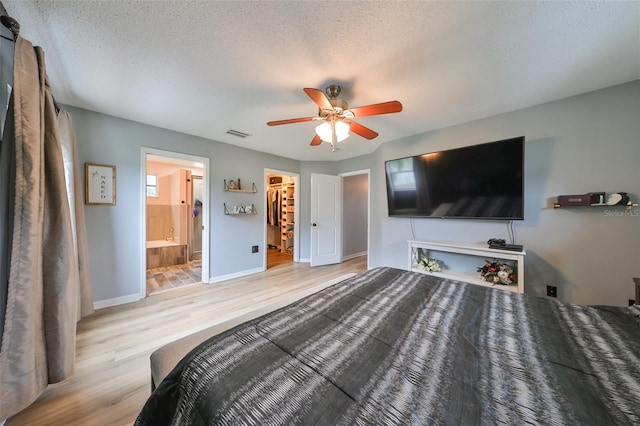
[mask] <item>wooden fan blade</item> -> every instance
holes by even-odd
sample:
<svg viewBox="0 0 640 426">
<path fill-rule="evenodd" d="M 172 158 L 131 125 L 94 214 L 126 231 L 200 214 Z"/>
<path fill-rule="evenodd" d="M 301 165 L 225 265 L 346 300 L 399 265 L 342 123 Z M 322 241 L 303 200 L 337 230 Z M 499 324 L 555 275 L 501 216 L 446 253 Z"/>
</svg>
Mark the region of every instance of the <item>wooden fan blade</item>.
<svg viewBox="0 0 640 426">
<path fill-rule="evenodd" d="M 310 88 L 304 88 L 305 93 L 316 103 L 321 110 L 329 110 L 333 111 L 333 107 L 324 93 L 324 92 L 318 89 Z"/>
<path fill-rule="evenodd" d="M 322 139 L 317 135 L 316 134 L 312 141 L 310 145 L 312 146 L 316 146 L 321 144 L 322 143 Z"/>
<path fill-rule="evenodd" d="M 398 101 L 390 101 L 381 103 L 358 107 L 350 109 L 353 113 L 355 117 L 359 117 L 377 115 L 392 113 L 396 113 L 402 111 L 402 104 Z"/>
<path fill-rule="evenodd" d="M 298 118 L 283 120 L 275 121 L 271 121 L 266 124 L 269 126 L 274 126 L 279 125 L 288 124 L 311 121 L 315 119 L 315 117 L 305 117 L 303 118 Z"/>
<path fill-rule="evenodd" d="M 359 135 L 369 140 L 376 138 L 378 135 L 378 133 L 356 122 L 349 120 L 350 126 L 350 131 Z"/>
</svg>

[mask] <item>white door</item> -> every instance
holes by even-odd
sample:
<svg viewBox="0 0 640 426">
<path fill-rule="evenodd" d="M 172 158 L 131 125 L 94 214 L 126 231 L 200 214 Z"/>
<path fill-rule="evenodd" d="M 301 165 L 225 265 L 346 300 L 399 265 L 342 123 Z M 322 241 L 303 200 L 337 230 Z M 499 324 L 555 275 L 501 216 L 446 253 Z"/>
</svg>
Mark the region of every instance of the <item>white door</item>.
<svg viewBox="0 0 640 426">
<path fill-rule="evenodd" d="M 342 200 L 342 178 L 338 176 L 311 174 L 311 235 L 310 266 L 316 266 L 339 263 L 342 259 L 342 233 L 341 222 Z"/>
</svg>

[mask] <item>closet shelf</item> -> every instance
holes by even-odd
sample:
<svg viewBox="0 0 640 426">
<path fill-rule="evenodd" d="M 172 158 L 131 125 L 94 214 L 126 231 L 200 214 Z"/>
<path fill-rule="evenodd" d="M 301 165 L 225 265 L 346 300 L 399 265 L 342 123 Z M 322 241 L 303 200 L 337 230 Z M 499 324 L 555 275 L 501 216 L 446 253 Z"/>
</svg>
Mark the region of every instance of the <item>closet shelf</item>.
<svg viewBox="0 0 640 426">
<path fill-rule="evenodd" d="M 295 184 L 290 181 L 284 181 L 282 184 L 282 195 L 280 209 L 281 207 L 281 250 L 289 253 L 293 248 L 294 226 L 293 222 L 295 209 L 294 202 Z"/>
</svg>

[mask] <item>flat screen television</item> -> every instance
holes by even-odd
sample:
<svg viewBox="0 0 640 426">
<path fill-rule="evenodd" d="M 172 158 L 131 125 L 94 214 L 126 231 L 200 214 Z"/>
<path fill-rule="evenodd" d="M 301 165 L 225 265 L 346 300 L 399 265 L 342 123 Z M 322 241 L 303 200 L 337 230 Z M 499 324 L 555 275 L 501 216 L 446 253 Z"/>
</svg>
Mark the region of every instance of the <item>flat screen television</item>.
<svg viewBox="0 0 640 426">
<path fill-rule="evenodd" d="M 389 217 L 400 217 L 453 218 L 477 219 L 524 220 L 523 194 L 524 190 L 524 136 L 514 138 L 386 161 L 385 166 Z"/>
</svg>

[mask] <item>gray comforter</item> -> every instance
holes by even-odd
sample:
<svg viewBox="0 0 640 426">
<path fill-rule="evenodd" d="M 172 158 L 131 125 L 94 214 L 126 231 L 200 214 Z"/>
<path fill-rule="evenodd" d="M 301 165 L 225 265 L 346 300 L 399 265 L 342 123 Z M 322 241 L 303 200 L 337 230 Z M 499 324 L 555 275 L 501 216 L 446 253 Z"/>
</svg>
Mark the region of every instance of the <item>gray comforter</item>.
<svg viewBox="0 0 640 426">
<path fill-rule="evenodd" d="M 584 307 L 446 280 L 390 268 L 377 268 L 338 284 L 273 313 L 241 325 L 203 343 L 186 356 L 152 394 L 136 421 L 137 425 L 185 424 L 290 425 L 391 424 L 458 425 L 489 424 L 564 424 L 585 425 L 640 424 L 640 309 Z"/>
</svg>

